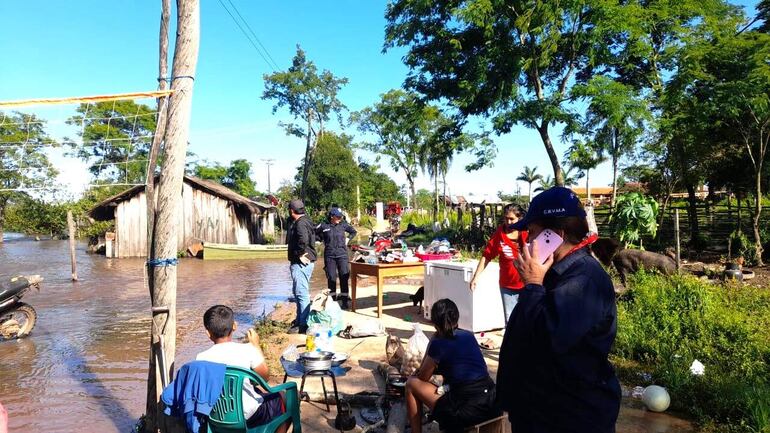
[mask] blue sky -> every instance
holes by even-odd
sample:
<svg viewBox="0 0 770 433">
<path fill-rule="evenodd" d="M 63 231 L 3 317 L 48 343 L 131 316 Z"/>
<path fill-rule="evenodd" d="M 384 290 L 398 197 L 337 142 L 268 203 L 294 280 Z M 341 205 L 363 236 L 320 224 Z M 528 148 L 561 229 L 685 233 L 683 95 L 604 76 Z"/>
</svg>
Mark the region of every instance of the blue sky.
<svg viewBox="0 0 770 433">
<path fill-rule="evenodd" d="M 160 0 L 95 1 L 0 0 L 0 100 L 104 94 L 156 89 L 157 47 Z M 201 45 L 194 94 L 190 150 L 203 159 L 225 163 L 237 158 L 246 158 L 254 164 L 253 176 L 260 189 L 266 189 L 266 175 L 261 158 L 273 158 L 272 179 L 273 189 L 282 179 L 292 177 L 304 151 L 304 140 L 284 135 L 277 122 L 289 119 L 284 111 L 272 115 L 272 102 L 259 99 L 264 88 L 262 74 L 273 72 L 234 24 L 218 0 L 202 0 L 201 5 Z M 401 86 L 407 70 L 401 61 L 403 49 L 382 53 L 385 1 L 335 0 L 263 2 L 232 0 L 280 68 L 287 69 L 299 43 L 319 69 L 327 69 L 350 80 L 339 96 L 352 112 L 371 104 L 385 91 Z M 495 165 L 472 173 L 464 173 L 465 156 L 456 159 L 446 181 L 452 194 L 516 192 L 515 178 L 524 165 L 538 166 L 542 174 L 550 173 L 550 165 L 539 137 L 535 131 L 517 127 L 511 133 L 495 138 L 499 151 Z M 58 155 L 54 158 L 62 167 L 61 181 L 75 191 L 86 179 L 84 164 Z M 608 185 L 611 180 L 610 168 L 606 164 L 592 174 L 592 186 Z M 69 115 L 70 106 L 52 111 L 52 131 L 58 131 L 55 124 Z M 384 160 L 381 167 L 399 184 L 406 183 L 403 175 L 393 172 Z M 737 3 L 748 7 L 751 14 L 756 1 L 742 0 Z M 430 187 L 429 179 L 422 175 L 417 187 Z M 558 144 L 557 153 L 562 154 L 565 146 Z M 374 155 L 358 152 L 371 161 Z"/>
</svg>

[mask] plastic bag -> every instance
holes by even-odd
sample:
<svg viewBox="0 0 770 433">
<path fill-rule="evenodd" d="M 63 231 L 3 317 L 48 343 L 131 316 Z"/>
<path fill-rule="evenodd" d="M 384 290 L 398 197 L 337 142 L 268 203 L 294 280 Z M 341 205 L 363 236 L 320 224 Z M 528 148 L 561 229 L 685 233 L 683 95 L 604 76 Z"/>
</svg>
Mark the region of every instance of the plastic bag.
<svg viewBox="0 0 770 433">
<path fill-rule="evenodd" d="M 294 345 L 290 345 L 290 346 L 286 348 L 282 354 L 282 358 L 288 361 L 294 362 L 297 361 L 298 357 L 299 357 L 299 353 L 296 346 Z"/>
<path fill-rule="evenodd" d="M 379 336 L 385 333 L 383 325 L 379 321 L 375 319 L 370 319 L 353 325 L 352 324 L 349 334 L 351 338 L 365 337 L 370 336 Z"/>
<path fill-rule="evenodd" d="M 420 328 L 418 324 L 414 324 L 414 332 L 407 343 L 404 354 L 404 359 L 401 370 L 402 374 L 409 376 L 414 374 L 419 369 L 425 355 L 429 343 L 429 339 L 425 335 Z"/>
<path fill-rule="evenodd" d="M 403 362 L 404 354 L 404 349 L 399 337 L 389 334 L 386 340 L 386 355 L 388 364 L 399 369 L 401 368 Z"/>
<path fill-rule="evenodd" d="M 338 303 L 333 300 L 328 290 L 324 290 L 313 298 L 307 322 L 308 326 L 315 324 L 321 325 L 330 328 L 335 335 L 342 327 L 342 311 Z"/>
</svg>

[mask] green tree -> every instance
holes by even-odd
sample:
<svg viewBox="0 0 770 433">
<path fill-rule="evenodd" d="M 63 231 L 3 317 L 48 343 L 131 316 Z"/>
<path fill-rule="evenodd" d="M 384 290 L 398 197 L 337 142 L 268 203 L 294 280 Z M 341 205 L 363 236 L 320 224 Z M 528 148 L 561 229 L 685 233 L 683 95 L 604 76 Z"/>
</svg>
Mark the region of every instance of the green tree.
<svg viewBox="0 0 770 433">
<path fill-rule="evenodd" d="M 602 153 L 602 149 L 597 147 L 594 142 L 588 141 L 575 141 L 565 154 L 565 157 L 569 164 L 570 168 L 574 168 L 585 175 L 586 183 L 586 189 L 587 199 L 591 201 L 591 193 L 589 179 L 590 170 L 594 169 L 606 159 Z"/>
<path fill-rule="evenodd" d="M 354 209 L 356 204 L 355 191 L 356 185 L 359 181 L 359 168 L 354 159 L 351 144 L 352 138 L 344 134 L 336 134 L 332 132 L 327 132 L 319 139 L 314 160 L 314 164 L 308 174 L 306 189 L 307 197 L 304 204 L 311 209 L 317 211 L 326 210 L 334 204 L 346 209 Z M 299 182 L 304 171 L 301 164 L 296 179 Z"/>
<path fill-rule="evenodd" d="M 251 177 L 251 163 L 244 159 L 232 160 L 228 168 L 218 163 L 208 164 L 199 164 L 195 166 L 193 171 L 195 176 L 203 179 L 212 180 L 217 182 L 248 198 L 252 198 L 258 195 L 256 184 Z"/>
<path fill-rule="evenodd" d="M 360 171 L 360 191 L 361 205 L 363 209 L 370 209 L 377 201 L 385 203 L 396 201 L 402 202 L 404 198 L 400 191 L 399 186 L 387 175 L 379 171 L 379 166 L 359 160 L 358 166 Z"/>
<path fill-rule="evenodd" d="M 543 176 L 537 172 L 537 166 L 531 168 L 527 166 L 524 166 L 523 170 L 516 179 L 518 181 L 522 181 L 528 183 L 528 198 L 530 202 L 532 199 L 532 184 L 538 181 L 543 179 Z"/>
<path fill-rule="evenodd" d="M 440 114 L 437 108 L 423 103 L 416 94 L 406 92 L 402 90 L 391 90 L 380 96 L 380 100 L 372 106 L 352 114 L 351 121 L 357 124 L 360 131 L 371 135 L 374 140 L 361 143 L 360 147 L 377 155 L 377 162 L 381 155 L 389 158 L 392 169 L 403 173 L 406 178 L 409 187 L 411 203 L 415 204 L 415 180 L 418 173 L 420 151 L 427 147 L 426 143 L 430 140 L 432 132 L 431 128 Z"/>
<path fill-rule="evenodd" d="M 67 229 L 66 215 L 67 215 L 68 204 L 53 201 L 49 202 L 34 198 L 26 194 L 18 194 L 7 208 L 7 225 L 10 230 L 30 234 L 42 234 L 54 237 L 60 237 L 64 235 Z"/>
<path fill-rule="evenodd" d="M 617 179 L 620 160 L 635 151 L 638 141 L 644 129 L 644 122 L 651 119 L 646 101 L 639 97 L 636 91 L 630 86 L 621 83 L 605 76 L 595 76 L 587 84 L 573 87 L 573 95 L 578 98 L 587 98 L 589 102 L 585 117 L 583 128 L 585 134 L 590 136 L 597 147 L 608 154 L 613 168 L 613 192 L 611 202 L 613 209 L 617 194 Z"/>
<path fill-rule="evenodd" d="M 67 120 L 67 124 L 76 126 L 82 143 L 68 142 L 73 148 L 73 154 L 89 164 L 89 171 L 96 178 L 106 183 L 136 184 L 145 182 L 148 155 L 156 127 L 156 113 L 153 108 L 130 100 L 81 104 L 77 109 L 77 114 Z"/>
<path fill-rule="evenodd" d="M 514 125 L 520 124 L 538 131 L 551 163 L 556 184 L 564 184 L 561 167 L 550 136 L 550 128 L 556 124 L 570 125 L 576 121 L 576 114 L 571 108 L 569 95 L 571 86 L 589 80 L 595 69 L 606 64 L 611 56 L 610 25 L 617 17 L 612 15 L 614 2 L 601 0 L 585 1 L 561 1 L 521 0 L 517 1 L 485 0 L 430 2 L 419 0 L 397 0 L 388 4 L 385 48 L 408 47 L 404 60 L 411 69 L 405 84 L 430 99 L 445 99 L 464 115 L 493 115 L 496 133 L 508 133 Z"/>
<path fill-rule="evenodd" d="M 748 159 L 753 176 L 753 228 L 758 264 L 762 264 L 762 248 L 760 228 L 760 217 L 762 210 L 762 177 L 770 139 L 770 39 L 770 35 L 759 32 L 749 32 L 734 36 L 722 38 L 715 41 L 706 41 L 688 50 L 688 56 L 673 81 L 679 85 L 679 89 L 694 109 L 687 113 L 690 127 L 701 127 L 701 137 L 710 141 L 710 145 L 734 150 Z"/>
<path fill-rule="evenodd" d="M 342 124 L 341 113 L 346 107 L 337 97 L 338 92 L 348 82 L 347 78 L 336 78 L 328 69 L 319 73 L 314 63 L 307 60 L 305 53 L 298 45 L 292 64 L 287 71 L 264 75 L 265 89 L 261 98 L 274 100 L 273 114 L 280 108 L 286 107 L 295 120 L 300 120 L 302 124 L 294 123 L 282 124 L 287 134 L 306 139 L 306 148 L 301 179 L 300 197 L 304 200 L 307 196 L 307 182 L 309 171 L 312 166 L 318 141 L 323 137 L 326 124 L 334 114 Z"/>
<path fill-rule="evenodd" d="M 417 190 L 415 195 L 414 204 L 414 209 L 428 209 L 432 206 L 433 200 L 433 194 L 427 189 L 422 188 Z"/>
<path fill-rule="evenodd" d="M 554 179 L 551 175 L 548 175 L 544 178 L 540 177 L 538 187 L 535 188 L 534 192 L 541 192 L 556 186 Z"/>
<path fill-rule="evenodd" d="M 33 115 L 16 112 L 9 114 L 0 112 L 0 167 L 0 243 L 2 243 L 7 204 L 14 198 L 23 199 L 25 195 L 20 195 L 21 190 L 32 190 L 51 186 L 57 173 L 47 157 L 47 149 L 58 144 L 47 135 L 45 128 L 45 121 Z"/>
</svg>

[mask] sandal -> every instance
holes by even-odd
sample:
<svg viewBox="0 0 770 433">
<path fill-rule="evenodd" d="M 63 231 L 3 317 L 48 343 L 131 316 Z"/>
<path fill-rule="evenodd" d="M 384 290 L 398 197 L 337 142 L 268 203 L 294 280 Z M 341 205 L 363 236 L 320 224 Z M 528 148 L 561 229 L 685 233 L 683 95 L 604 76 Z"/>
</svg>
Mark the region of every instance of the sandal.
<svg viewBox="0 0 770 433">
<path fill-rule="evenodd" d="M 485 338 L 479 342 L 479 346 L 483 349 L 488 350 L 495 350 L 499 348 L 495 342 L 495 341 L 489 338 Z"/>
</svg>

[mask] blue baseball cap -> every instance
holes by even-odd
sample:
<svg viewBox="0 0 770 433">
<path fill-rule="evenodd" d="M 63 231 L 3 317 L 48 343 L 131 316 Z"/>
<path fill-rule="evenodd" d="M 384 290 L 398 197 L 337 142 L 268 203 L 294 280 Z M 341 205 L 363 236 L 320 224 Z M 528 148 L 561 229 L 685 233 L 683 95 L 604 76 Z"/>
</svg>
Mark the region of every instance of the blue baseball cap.
<svg viewBox="0 0 770 433">
<path fill-rule="evenodd" d="M 330 217 L 343 217 L 343 214 L 341 210 L 337 207 L 334 207 L 330 209 L 329 214 Z"/>
<path fill-rule="evenodd" d="M 520 220 L 510 226 L 511 229 L 518 230 L 525 230 L 530 223 L 546 219 L 564 217 L 586 217 L 586 213 L 582 206 L 579 198 L 571 189 L 563 187 L 554 187 L 542 192 L 534 198 L 530 204 L 526 215 Z"/>
</svg>

